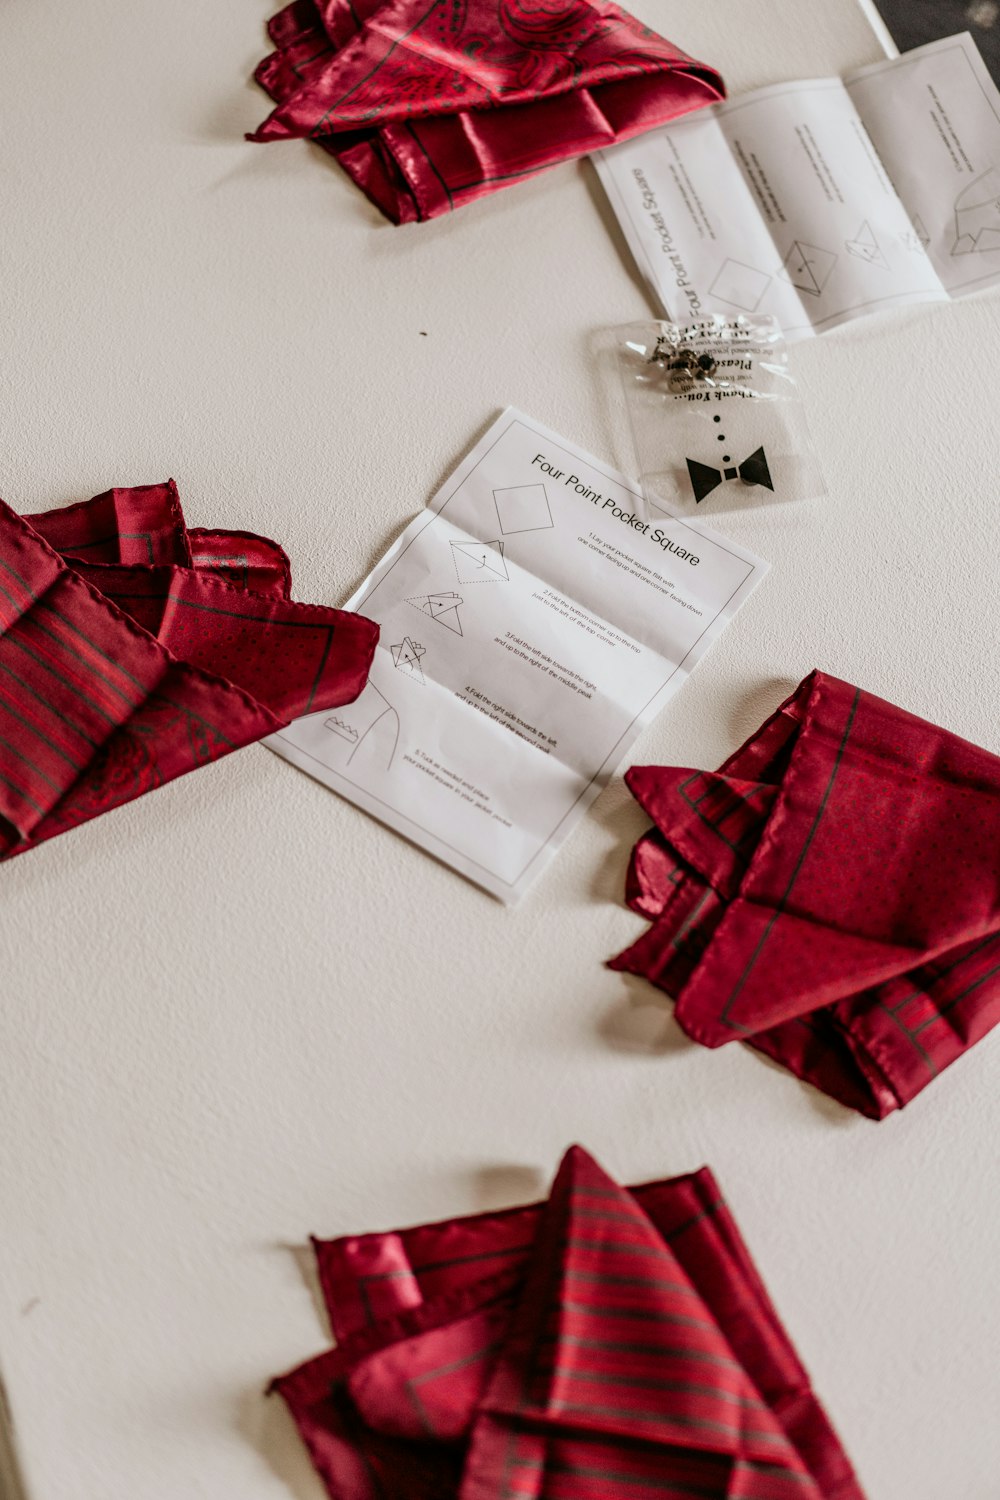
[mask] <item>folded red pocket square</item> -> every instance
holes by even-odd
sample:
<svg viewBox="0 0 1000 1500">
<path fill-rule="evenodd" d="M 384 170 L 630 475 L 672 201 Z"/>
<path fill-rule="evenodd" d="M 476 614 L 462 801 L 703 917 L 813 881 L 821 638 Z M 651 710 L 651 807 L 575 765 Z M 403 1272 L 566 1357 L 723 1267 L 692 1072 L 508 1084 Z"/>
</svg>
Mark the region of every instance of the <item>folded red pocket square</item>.
<svg viewBox="0 0 1000 1500">
<path fill-rule="evenodd" d="M 657 826 L 633 850 L 626 899 L 654 925 L 610 967 L 644 976 L 675 998 L 677 1020 L 690 1037 L 712 1048 L 741 1038 L 847 1105 L 878 1119 L 903 1106 L 1000 1021 L 1000 759 L 960 738 L 833 677 L 815 671 L 717 773 L 639 766 L 626 773 L 628 786 Z"/>
<path fill-rule="evenodd" d="M 278 106 L 250 139 L 264 142 L 293 137 L 311 138 L 330 153 L 386 216 L 398 223 L 435 217 L 557 163 L 615 144 L 725 96 L 718 72 L 692 59 L 607 0 L 305 0 L 295 0 L 270 20 L 269 31 L 276 50 L 259 65 L 255 77 Z"/>
<path fill-rule="evenodd" d="M 857 1482 L 708 1170 L 632 1189 L 621 1188 L 578 1146 L 565 1156 L 547 1203 L 405 1230 L 315 1243 L 324 1297 L 338 1347 L 272 1383 L 287 1404 L 332 1500 L 636 1500 L 651 1494 L 667 1500 L 864 1500 Z"/>
<path fill-rule="evenodd" d="M 118 489 L 64 509 L 22 519 L 0 501 L 0 857 L 9 857 L 279 729 L 298 715 L 347 703 L 361 693 L 379 634 L 376 625 L 352 613 L 291 602 L 288 559 L 277 544 L 249 533 L 187 529 L 173 482 L 135 489 Z"/>
</svg>

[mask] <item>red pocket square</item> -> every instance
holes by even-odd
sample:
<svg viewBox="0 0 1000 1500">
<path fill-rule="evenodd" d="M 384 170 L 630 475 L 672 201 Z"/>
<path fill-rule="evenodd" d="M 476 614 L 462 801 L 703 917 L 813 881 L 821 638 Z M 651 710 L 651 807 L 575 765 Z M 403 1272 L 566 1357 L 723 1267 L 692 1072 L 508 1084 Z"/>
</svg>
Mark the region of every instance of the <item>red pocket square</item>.
<svg viewBox="0 0 1000 1500">
<path fill-rule="evenodd" d="M 290 601 L 288 560 L 276 544 L 248 533 L 186 530 L 175 486 L 171 484 L 110 491 L 92 500 L 22 520 L 0 501 L 0 854 L 6 858 L 277 730 L 299 714 L 351 702 L 363 689 L 377 639 L 377 627 L 358 615 Z"/>
<path fill-rule="evenodd" d="M 373 202 L 395 223 L 432 218 L 563 160 L 604 148 L 721 98 L 725 93 L 719 73 L 688 56 L 607 0 L 323 0 L 295 0 L 271 20 L 269 32 L 277 50 L 261 63 L 255 76 L 278 106 L 251 139 L 264 142 L 293 137 L 311 138 L 334 156 Z"/>
<path fill-rule="evenodd" d="M 401 1231 L 316 1244 L 322 1284 L 339 1347 L 273 1383 L 288 1405 L 333 1500 L 633 1500 L 644 1494 L 732 1500 L 863 1500 L 852 1470 L 783 1329 L 709 1172 L 623 1190 L 579 1147 L 567 1153 L 547 1204 Z"/>
<path fill-rule="evenodd" d="M 654 925 L 610 967 L 644 976 L 676 998 L 678 1022 L 691 1037 L 711 1047 L 744 1039 L 843 1102 L 877 1119 L 902 1106 L 1000 1020 L 1000 759 L 843 681 L 816 672 L 716 774 L 637 766 L 625 779 L 657 827 L 635 847 L 627 881 L 627 900 Z"/>
</svg>

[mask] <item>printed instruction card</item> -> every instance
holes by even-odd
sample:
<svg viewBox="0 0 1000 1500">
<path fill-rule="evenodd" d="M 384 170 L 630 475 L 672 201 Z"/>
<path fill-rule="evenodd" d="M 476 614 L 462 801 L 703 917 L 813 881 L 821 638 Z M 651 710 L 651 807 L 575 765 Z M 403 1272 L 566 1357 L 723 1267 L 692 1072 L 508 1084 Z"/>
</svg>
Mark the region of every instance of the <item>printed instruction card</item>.
<svg viewBox="0 0 1000 1500">
<path fill-rule="evenodd" d="M 962 33 L 845 77 L 785 83 L 735 98 L 594 156 L 595 164 L 637 262 L 671 317 L 682 324 L 712 312 L 774 314 L 789 339 L 805 337 L 880 308 L 961 296 L 1000 280 L 1000 96 L 970 35 Z"/>
<path fill-rule="evenodd" d="M 767 563 L 700 524 L 646 509 L 638 486 L 512 408 L 499 418 L 421 514 L 415 518 L 347 605 L 380 623 L 381 635 L 367 688 L 348 707 L 308 716 L 266 741 L 271 748 L 505 902 L 516 901 L 556 852 L 643 729 L 664 706 L 767 571 Z"/>
</svg>

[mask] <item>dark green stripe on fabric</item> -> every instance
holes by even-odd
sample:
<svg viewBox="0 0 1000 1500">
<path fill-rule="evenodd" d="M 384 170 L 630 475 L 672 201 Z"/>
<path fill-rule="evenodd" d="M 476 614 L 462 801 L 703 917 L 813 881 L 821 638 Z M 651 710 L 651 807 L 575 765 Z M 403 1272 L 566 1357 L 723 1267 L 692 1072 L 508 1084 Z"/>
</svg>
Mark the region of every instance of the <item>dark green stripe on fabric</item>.
<svg viewBox="0 0 1000 1500">
<path fill-rule="evenodd" d="M 861 693 L 860 688 L 856 688 L 844 731 L 836 755 L 829 779 L 814 819 L 802 847 L 787 886 L 742 974 L 720 1014 L 720 1019 L 733 1029 L 746 1032 L 751 1029 L 729 1019 L 729 1012 L 742 990 L 773 929 L 786 907 L 825 813 L 852 730 Z"/>
<path fill-rule="evenodd" d="M 104 683 L 108 689 L 124 702 L 129 708 L 137 707 L 137 702 L 118 687 L 107 674 L 103 672 L 53 631 L 40 623 L 33 615 L 26 617 L 22 623 L 50 639 L 57 644 L 61 651 L 77 660 L 95 677 Z"/>
<path fill-rule="evenodd" d="M 45 610 L 81 640 L 98 655 L 112 666 L 124 677 L 131 682 L 145 694 L 149 686 L 137 678 L 108 653 L 96 644 L 72 619 L 42 599 L 39 603 L 39 608 Z M 135 624 L 135 630 L 142 629 Z"/>
<path fill-rule="evenodd" d="M 31 806 L 42 816 L 46 815 L 47 809 L 43 807 L 23 788 L 19 786 L 4 774 L 0 772 L 0 780 L 20 798 Z"/>
<path fill-rule="evenodd" d="M 0 735 L 0 744 L 28 766 L 32 773 L 51 787 L 55 791 L 61 793 L 62 788 L 45 773 L 37 763 L 30 758 L 16 745 Z"/>
<path fill-rule="evenodd" d="M 116 728 L 119 722 L 99 704 L 67 677 L 24 642 L 9 634 L 6 639 L 8 644 L 23 652 L 43 670 L 47 672 L 101 717 Z"/>
<path fill-rule="evenodd" d="M 4 699 L 0 696 L 0 710 L 6 711 L 9 715 L 20 723 L 45 744 L 75 771 L 80 771 L 83 767 L 68 754 L 45 733 L 13 707 Z"/>
<path fill-rule="evenodd" d="M 696 1328 L 716 1332 L 716 1324 L 684 1315 L 660 1311 L 651 1316 L 648 1307 L 616 1304 L 603 1301 L 591 1304 L 566 1300 L 561 1305 L 565 1309 L 583 1316 L 642 1321 L 648 1325 L 669 1324 Z"/>
<path fill-rule="evenodd" d="M 560 1378 L 590 1383 L 607 1384 L 645 1390 L 665 1391 L 709 1396 L 751 1410 L 771 1410 L 765 1403 L 756 1398 L 730 1391 L 722 1387 L 679 1378 L 585 1371 L 573 1369 L 560 1371 Z"/>
<path fill-rule="evenodd" d="M 717 1484 L 710 1488 L 650 1475 L 632 1474 L 598 1465 L 583 1465 L 564 1460 L 548 1460 L 526 1459 L 517 1461 L 517 1466 L 549 1473 L 613 1484 L 630 1484 L 658 1494 L 666 1500 L 674 1500 L 678 1497 L 695 1497 L 699 1500 L 720 1500 L 720 1491 Z M 527 1493 L 534 1497 L 538 1495 L 537 1489 L 533 1489 Z"/>
<path fill-rule="evenodd" d="M 4 662 L 0 659 L 0 669 L 12 678 L 22 689 L 43 706 L 46 711 L 65 725 L 94 749 L 99 749 L 101 741 L 93 738 L 74 720 L 63 713 L 51 703 L 48 699 Z"/>
<path fill-rule="evenodd" d="M 589 1415 L 616 1418 L 628 1418 L 653 1425 L 675 1425 L 691 1429 L 718 1432 L 733 1438 L 742 1437 L 786 1447 L 787 1439 L 782 1432 L 750 1431 L 741 1424 L 729 1424 L 681 1413 L 667 1412 L 662 1408 L 642 1409 L 626 1406 L 611 1406 L 601 1403 L 570 1402 L 558 1401 L 551 1404 L 549 1414 Z"/>
<path fill-rule="evenodd" d="M 578 1347 L 660 1359 L 674 1358 L 708 1363 L 736 1372 L 743 1372 L 743 1368 L 737 1361 L 709 1351 L 693 1349 L 682 1345 L 667 1346 L 639 1341 L 606 1339 L 561 1333 L 548 1335 L 548 1341 Z"/>
</svg>

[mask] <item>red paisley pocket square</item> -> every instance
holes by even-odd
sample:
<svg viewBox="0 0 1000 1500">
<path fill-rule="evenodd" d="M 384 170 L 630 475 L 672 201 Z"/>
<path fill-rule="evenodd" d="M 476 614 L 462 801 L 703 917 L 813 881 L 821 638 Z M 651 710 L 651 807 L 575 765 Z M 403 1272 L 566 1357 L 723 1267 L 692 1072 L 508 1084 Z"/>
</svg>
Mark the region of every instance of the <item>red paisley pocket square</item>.
<svg viewBox="0 0 1000 1500">
<path fill-rule="evenodd" d="M 833 677 L 815 671 L 717 773 L 638 766 L 625 775 L 629 787 L 657 827 L 633 851 L 626 899 L 654 925 L 610 967 L 644 976 L 675 998 L 677 1020 L 690 1037 L 712 1048 L 741 1038 L 848 1106 L 879 1119 L 905 1104 L 1000 1021 L 1000 760 L 981 748 Z"/>
<path fill-rule="evenodd" d="M 364 686 L 377 639 L 377 627 L 360 616 L 291 601 L 288 559 L 279 546 L 254 534 L 186 529 L 175 485 L 113 490 L 86 502 L 24 519 L 0 502 L 0 856 L 9 857 L 279 729 L 297 715 L 350 702 Z"/>
<path fill-rule="evenodd" d="M 864 1500 L 856 1480 L 708 1171 L 628 1190 L 620 1187 L 578 1146 L 567 1153 L 546 1204 L 389 1233 L 315 1243 L 321 1281 L 338 1347 L 276 1381 L 332 1500 L 638 1500 L 647 1495 L 670 1500 Z"/>
<path fill-rule="evenodd" d="M 334 156 L 384 215 L 398 223 L 435 217 L 557 163 L 615 144 L 725 96 L 718 72 L 692 59 L 607 0 L 369 0 L 295 0 L 270 20 L 269 31 L 276 50 L 259 65 L 255 76 L 277 107 L 250 139 L 265 142 L 297 136 L 313 140 Z"/>
</svg>

